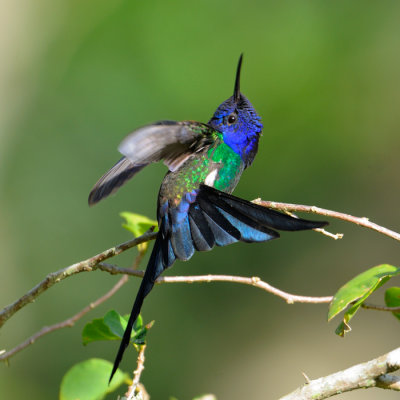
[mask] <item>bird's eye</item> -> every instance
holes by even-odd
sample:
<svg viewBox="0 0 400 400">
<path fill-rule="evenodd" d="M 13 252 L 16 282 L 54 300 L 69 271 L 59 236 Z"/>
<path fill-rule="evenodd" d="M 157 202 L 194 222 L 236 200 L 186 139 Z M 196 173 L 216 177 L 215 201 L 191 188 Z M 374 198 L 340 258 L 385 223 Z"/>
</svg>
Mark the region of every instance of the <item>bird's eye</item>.
<svg viewBox="0 0 400 400">
<path fill-rule="evenodd" d="M 232 114 L 230 115 L 229 115 L 228 119 L 228 123 L 231 124 L 235 123 L 237 119 L 236 115 Z"/>
</svg>

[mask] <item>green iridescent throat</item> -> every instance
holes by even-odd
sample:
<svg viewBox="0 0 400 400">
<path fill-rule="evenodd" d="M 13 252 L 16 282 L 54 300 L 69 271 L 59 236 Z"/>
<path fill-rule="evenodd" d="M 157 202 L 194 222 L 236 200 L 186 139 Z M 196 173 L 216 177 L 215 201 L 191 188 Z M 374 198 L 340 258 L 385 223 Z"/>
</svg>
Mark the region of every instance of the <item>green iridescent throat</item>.
<svg viewBox="0 0 400 400">
<path fill-rule="evenodd" d="M 244 164 L 240 156 L 224 143 L 220 133 L 215 133 L 215 144 L 201 154 L 197 154 L 189 159 L 183 167 L 176 173 L 169 173 L 161 191 L 164 196 L 173 204 L 177 205 L 180 201 L 185 193 L 198 189 L 201 183 L 205 183 L 209 174 L 216 169 L 219 172 L 215 175 L 215 179 L 213 186 L 217 189 L 222 191 L 231 192 L 236 185 L 244 168 Z"/>
<path fill-rule="evenodd" d="M 236 153 L 227 145 L 222 141 L 222 136 L 223 135 L 219 134 L 221 141 L 219 145 L 214 148 L 209 149 L 208 153 L 208 157 L 215 163 L 219 163 L 223 166 L 219 170 L 218 177 L 214 183 L 214 187 L 219 190 L 226 191 L 232 191 L 236 185 L 239 178 L 243 169 L 243 163 L 240 156 Z"/>
</svg>

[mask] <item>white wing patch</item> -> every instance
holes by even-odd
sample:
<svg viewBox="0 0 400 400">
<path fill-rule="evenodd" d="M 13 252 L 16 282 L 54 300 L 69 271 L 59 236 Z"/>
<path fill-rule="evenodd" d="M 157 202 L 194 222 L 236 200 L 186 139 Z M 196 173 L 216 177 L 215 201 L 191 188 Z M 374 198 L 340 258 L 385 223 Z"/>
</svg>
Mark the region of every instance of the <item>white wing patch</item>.
<svg viewBox="0 0 400 400">
<path fill-rule="evenodd" d="M 214 185 L 215 180 L 218 174 L 218 170 L 217 168 L 213 170 L 207 175 L 207 176 L 204 182 L 207 186 L 213 187 Z"/>
</svg>

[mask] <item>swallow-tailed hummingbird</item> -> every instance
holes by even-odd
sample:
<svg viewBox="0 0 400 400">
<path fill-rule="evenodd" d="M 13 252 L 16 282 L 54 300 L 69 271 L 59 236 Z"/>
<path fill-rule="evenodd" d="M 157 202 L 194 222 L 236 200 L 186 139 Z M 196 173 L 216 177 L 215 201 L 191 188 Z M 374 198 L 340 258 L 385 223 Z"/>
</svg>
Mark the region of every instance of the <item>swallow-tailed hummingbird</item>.
<svg viewBox="0 0 400 400">
<path fill-rule="evenodd" d="M 241 54 L 238 63 L 233 95 L 221 104 L 207 124 L 193 121 L 162 121 L 137 129 L 124 139 L 118 149 L 123 156 L 95 185 L 89 195 L 89 205 L 93 205 L 117 190 L 143 168 L 152 162 L 163 161 L 169 170 L 163 180 L 158 194 L 157 215 L 159 229 L 152 252 L 112 369 L 111 380 L 121 361 L 124 352 L 130 341 L 132 327 L 139 314 L 145 297 L 152 289 L 158 276 L 178 259 L 184 261 L 191 258 L 195 251 L 210 251 L 215 245 L 223 246 L 240 241 L 249 243 L 266 241 L 280 237 L 276 230 L 297 231 L 324 227 L 327 223 L 295 218 L 261 206 L 231 195 L 245 169 L 251 165 L 255 157 L 263 127 L 261 120 L 250 102 L 240 91 Z"/>
</svg>

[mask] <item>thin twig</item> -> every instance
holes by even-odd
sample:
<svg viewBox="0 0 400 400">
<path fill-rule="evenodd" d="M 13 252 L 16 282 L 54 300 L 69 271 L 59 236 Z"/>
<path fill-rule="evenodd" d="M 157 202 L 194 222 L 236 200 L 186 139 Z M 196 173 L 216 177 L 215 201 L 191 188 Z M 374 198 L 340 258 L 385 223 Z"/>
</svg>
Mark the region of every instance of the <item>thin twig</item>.
<svg viewBox="0 0 400 400">
<path fill-rule="evenodd" d="M 329 217 L 345 221 L 373 230 L 389 237 L 398 241 L 400 241 L 400 234 L 381 226 L 369 221 L 369 219 L 365 217 L 357 217 L 347 214 L 321 208 L 315 206 L 299 205 L 295 204 L 278 202 L 268 201 L 264 201 L 260 199 L 256 199 L 252 201 L 259 205 L 281 211 L 314 213 L 320 215 Z"/>
<path fill-rule="evenodd" d="M 332 296 L 321 297 L 303 296 L 291 294 L 276 288 L 257 277 L 246 277 L 227 275 L 196 275 L 194 276 L 176 276 L 160 277 L 154 282 L 158 284 L 169 283 L 198 283 L 221 282 L 228 282 L 248 285 L 256 287 L 273 294 L 284 299 L 288 304 L 292 304 L 296 302 L 305 303 L 328 303 L 332 300 Z M 144 271 L 134 271 L 127 268 L 122 268 L 114 265 L 103 263 L 101 263 L 96 267 L 111 274 L 118 274 L 122 273 L 138 277 L 144 277 Z"/>
<path fill-rule="evenodd" d="M 305 372 L 301 372 L 301 373 L 305 379 L 307 385 L 308 384 L 311 382 L 311 381 Z"/>
<path fill-rule="evenodd" d="M 155 239 L 156 233 L 150 231 L 141 236 L 106 250 L 90 258 L 54 272 L 47 275 L 45 279 L 39 283 L 22 297 L 13 303 L 5 307 L 0 313 L 0 329 L 6 321 L 19 310 L 23 307 L 32 302 L 43 292 L 62 280 L 68 277 L 81 272 L 94 270 L 98 263 L 120 254 L 125 251 L 142 243 Z"/>
<path fill-rule="evenodd" d="M 288 304 L 292 304 L 296 302 L 305 303 L 311 303 L 315 304 L 320 303 L 328 303 L 332 300 L 332 296 L 321 297 L 303 296 L 291 294 L 276 288 L 266 282 L 262 281 L 259 277 L 246 277 L 223 275 L 204 275 L 202 276 L 187 276 L 165 277 L 158 278 L 155 283 L 185 283 L 218 282 L 228 282 L 248 285 L 256 287 L 273 294 L 284 299 Z"/>
<path fill-rule="evenodd" d="M 335 240 L 337 240 L 342 239 L 344 235 L 342 233 L 338 233 L 334 234 L 322 228 L 314 228 L 313 231 L 320 233 Z M 287 209 L 286 209 L 285 209 L 279 211 L 283 211 L 286 214 L 294 218 L 300 218 L 295 214 Z M 252 201 L 253 203 L 264 206 L 265 205 L 261 204 L 262 200 L 261 199 L 257 199 Z"/>
<path fill-rule="evenodd" d="M 137 388 L 140 392 L 142 388 L 143 387 L 139 387 L 140 379 L 142 373 L 144 369 L 144 365 L 145 359 L 144 355 L 146 347 L 146 344 L 144 344 L 140 346 L 139 352 L 137 360 L 137 367 L 133 374 L 134 376 L 132 383 L 129 387 L 128 390 L 125 395 L 127 399 L 128 400 L 134 400 L 137 393 Z"/>
<path fill-rule="evenodd" d="M 156 284 L 169 283 L 197 283 L 220 282 L 229 282 L 254 286 L 284 299 L 288 304 L 299 303 L 311 303 L 315 304 L 322 303 L 328 303 L 332 301 L 333 297 L 331 296 L 320 297 L 304 296 L 288 293 L 276 288 L 257 277 L 246 277 L 227 275 L 196 275 L 194 276 L 179 276 L 159 277 L 155 282 Z M 142 278 L 144 275 L 144 271 L 136 271 L 106 263 L 99 263 L 97 268 L 111 274 L 126 274 Z M 400 312 L 400 307 L 389 307 L 367 303 L 363 303 L 361 307 L 368 309 L 390 312 Z"/>
<path fill-rule="evenodd" d="M 272 286 L 258 277 L 246 277 L 227 275 L 197 275 L 195 276 L 179 276 L 159 277 L 155 282 L 156 284 L 171 283 L 198 283 L 221 282 L 228 282 L 253 286 L 282 298 L 289 304 L 300 303 L 317 304 L 328 303 L 332 300 L 332 296 L 319 297 L 305 296 L 297 295 L 285 292 Z M 95 302 L 86 307 L 79 313 L 67 320 L 49 327 L 45 327 L 22 343 L 11 350 L 5 353 L 0 354 L 0 361 L 5 361 L 34 342 L 40 337 L 53 331 L 66 327 L 70 327 L 86 313 L 100 304 L 99 300 L 104 298 L 103 302 L 116 292 L 113 292 L 110 296 L 106 297 L 119 283 L 121 287 L 125 283 L 128 275 L 142 278 L 145 272 L 116 266 L 111 264 L 104 263 L 100 263 L 93 269 L 98 269 L 113 274 L 126 274 L 110 291 Z M 366 303 L 362 303 L 362 308 L 391 312 L 400 312 L 400 307 L 388 307 Z M 136 266 L 140 260 L 143 253 L 139 253 L 136 259 L 135 264 Z M 120 284 L 123 279 L 124 281 Z"/>
<path fill-rule="evenodd" d="M 0 353 L 0 361 L 8 362 L 10 358 L 30 345 L 36 342 L 40 338 L 54 331 L 68 327 L 73 327 L 76 322 L 86 314 L 106 301 L 116 293 L 129 279 L 129 274 L 125 274 L 109 291 L 87 306 L 70 318 L 61 322 L 48 326 L 44 327 L 26 340 L 7 352 Z M 138 268 L 139 264 L 143 257 L 145 252 L 139 252 L 134 262 L 133 268 Z"/>
<path fill-rule="evenodd" d="M 279 400 L 321 400 L 339 394 L 357 389 L 376 387 L 400 391 L 400 378 L 388 374 L 400 369 L 400 347 L 388 353 L 368 362 L 359 364 L 347 369 L 319 379 L 313 380 L 289 394 Z"/>
<path fill-rule="evenodd" d="M 343 238 L 343 233 L 338 233 L 334 234 L 322 228 L 317 228 L 313 229 L 313 231 L 318 232 L 322 234 L 335 240 L 338 240 Z"/>
<path fill-rule="evenodd" d="M 12 349 L 0 355 L 0 361 L 6 361 L 8 360 L 17 353 L 36 342 L 39 338 L 50 333 L 63 328 L 75 326 L 74 325 L 77 321 L 90 311 L 95 308 L 102 303 L 112 296 L 122 285 L 126 283 L 128 279 L 128 275 L 124 275 L 112 288 L 112 289 L 95 301 L 84 308 L 79 312 L 72 317 L 64 321 L 57 323 L 53 325 L 44 327 L 36 333 L 20 344 Z"/>
<path fill-rule="evenodd" d="M 372 304 L 368 303 L 362 303 L 362 305 L 361 306 L 366 309 L 376 310 L 378 311 L 395 312 L 400 312 L 400 307 L 392 307 L 377 305 Z"/>
</svg>

